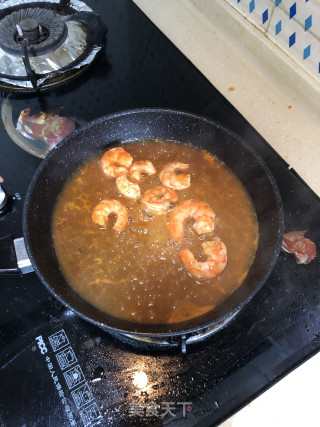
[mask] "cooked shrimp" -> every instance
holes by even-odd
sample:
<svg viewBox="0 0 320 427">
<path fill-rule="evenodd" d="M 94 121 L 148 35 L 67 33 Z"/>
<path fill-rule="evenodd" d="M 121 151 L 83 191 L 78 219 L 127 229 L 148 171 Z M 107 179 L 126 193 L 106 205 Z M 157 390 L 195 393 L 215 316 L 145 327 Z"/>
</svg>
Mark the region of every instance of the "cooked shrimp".
<svg viewBox="0 0 320 427">
<path fill-rule="evenodd" d="M 184 221 L 189 217 L 194 218 L 193 229 L 199 234 L 203 234 L 208 233 L 213 231 L 215 226 L 215 213 L 207 203 L 200 201 L 191 199 L 179 203 L 173 210 L 170 216 L 169 229 L 171 237 L 175 242 L 182 243 L 184 236 Z"/>
<path fill-rule="evenodd" d="M 199 262 L 194 256 L 190 249 L 182 248 L 179 254 L 182 261 L 184 265 L 190 274 L 195 277 L 207 279 L 213 278 L 221 274 L 224 270 L 226 266 L 227 262 L 227 250 L 225 245 L 218 237 L 212 241 L 203 242 L 201 246 L 205 255 L 207 255 L 207 260 L 204 262 Z"/>
<path fill-rule="evenodd" d="M 145 160 L 147 161 L 137 161 L 133 163 L 132 164 L 129 171 L 129 176 L 131 180 L 134 180 L 138 182 L 141 182 L 141 175 L 144 173 L 150 175 L 156 174 L 156 170 L 153 165 L 151 161 Z"/>
<path fill-rule="evenodd" d="M 116 178 L 116 185 L 120 193 L 124 196 L 131 199 L 136 199 L 141 196 L 140 186 L 136 183 L 129 181 L 126 175 L 122 175 Z"/>
<path fill-rule="evenodd" d="M 114 231 L 120 232 L 124 230 L 126 226 L 128 218 L 128 214 L 127 210 L 123 204 L 118 201 L 113 199 L 103 200 L 95 207 L 93 211 L 92 218 L 93 222 L 103 227 L 107 225 L 110 214 L 114 214 L 118 217 L 113 227 Z"/>
<path fill-rule="evenodd" d="M 170 203 L 178 201 L 178 195 L 171 189 L 167 187 L 163 186 L 159 186 L 150 189 L 145 192 L 141 200 L 150 212 L 159 215 L 166 213 L 170 207 Z"/>
<path fill-rule="evenodd" d="M 189 168 L 188 164 L 177 162 L 173 162 L 165 165 L 160 172 L 159 176 L 162 184 L 175 190 L 180 190 L 185 189 L 190 187 L 190 175 L 181 173 L 180 174 L 174 173 L 177 171 L 185 171 Z"/>
<path fill-rule="evenodd" d="M 106 176 L 110 178 L 114 178 L 128 172 L 128 169 L 131 165 L 133 160 L 132 156 L 128 153 L 121 147 L 116 147 L 105 152 L 101 159 L 101 165 L 102 169 Z"/>
</svg>

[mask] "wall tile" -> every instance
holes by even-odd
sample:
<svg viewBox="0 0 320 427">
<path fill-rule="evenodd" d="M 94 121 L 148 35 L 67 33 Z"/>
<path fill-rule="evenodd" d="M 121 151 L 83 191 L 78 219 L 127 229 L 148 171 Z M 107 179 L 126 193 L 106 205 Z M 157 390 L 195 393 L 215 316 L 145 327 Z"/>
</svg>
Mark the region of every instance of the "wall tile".
<svg viewBox="0 0 320 427">
<path fill-rule="evenodd" d="M 320 0 L 308 0 L 306 3 L 306 0 L 282 0 L 281 4 L 279 4 L 279 8 L 286 12 L 290 16 L 290 9 L 292 9 L 295 4 L 296 13 L 291 19 L 295 20 L 303 26 L 305 30 L 317 37 L 320 41 Z"/>
<path fill-rule="evenodd" d="M 260 29 L 261 31 L 266 32 L 267 28 L 268 28 L 273 9 L 275 4 L 273 0 L 225 0 L 232 6 L 241 13 L 250 21 Z"/>
<path fill-rule="evenodd" d="M 318 78 L 320 77 L 319 71 L 320 51 L 320 42 L 314 35 L 307 31 L 305 31 L 305 27 L 291 17 L 291 20 L 287 10 L 279 7 L 276 7 L 273 12 L 268 30 L 266 35 L 283 50 L 313 75 Z M 278 30 L 281 25 L 281 31 Z"/>
<path fill-rule="evenodd" d="M 248 24 L 252 23 L 280 48 L 305 69 L 320 81 L 320 0 L 225 0 L 239 12 L 247 18 Z"/>
</svg>

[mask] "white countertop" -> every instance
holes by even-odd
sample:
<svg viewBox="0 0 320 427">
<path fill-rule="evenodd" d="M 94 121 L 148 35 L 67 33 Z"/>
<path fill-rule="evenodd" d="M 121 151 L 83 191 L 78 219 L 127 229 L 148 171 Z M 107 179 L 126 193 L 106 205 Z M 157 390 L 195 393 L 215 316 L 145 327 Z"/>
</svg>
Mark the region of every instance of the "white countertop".
<svg viewBox="0 0 320 427">
<path fill-rule="evenodd" d="M 156 25 L 192 62 L 208 79 L 237 109 L 319 196 L 320 194 L 320 84 L 269 40 L 264 37 L 258 29 L 243 22 L 244 18 L 228 4 L 221 0 L 133 0 Z M 260 396 L 224 423 L 220 427 L 268 427 L 272 426 L 291 427 L 311 426 L 319 424 L 317 385 L 320 381 L 320 352 Z"/>
<path fill-rule="evenodd" d="M 245 19 L 228 4 L 221 0 L 133 0 L 156 25 L 192 62 L 208 79 L 237 109 L 319 196 L 320 194 L 320 172 L 319 168 L 320 150 L 319 138 L 320 134 L 320 84 L 252 25 L 243 25 L 239 18 Z"/>
</svg>

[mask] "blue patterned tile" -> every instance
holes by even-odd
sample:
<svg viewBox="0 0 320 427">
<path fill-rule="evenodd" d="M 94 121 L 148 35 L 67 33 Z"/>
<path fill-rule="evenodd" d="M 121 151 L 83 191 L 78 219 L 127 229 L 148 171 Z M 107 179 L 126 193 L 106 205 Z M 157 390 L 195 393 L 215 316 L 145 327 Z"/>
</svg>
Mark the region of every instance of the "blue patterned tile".
<svg viewBox="0 0 320 427">
<path fill-rule="evenodd" d="M 268 9 L 267 9 L 263 12 L 262 17 L 262 23 L 264 24 L 268 19 Z"/>
<path fill-rule="evenodd" d="M 252 13 L 254 11 L 255 7 L 255 0 L 251 0 L 249 4 L 249 12 Z"/>
<path fill-rule="evenodd" d="M 282 22 L 283 21 L 279 20 L 276 25 L 275 28 L 275 34 L 277 35 L 281 32 L 282 28 Z"/>
<path fill-rule="evenodd" d="M 312 15 L 309 16 L 309 17 L 305 19 L 305 31 L 307 31 L 310 27 L 311 29 L 312 23 Z"/>
<path fill-rule="evenodd" d="M 296 34 L 295 32 L 293 33 L 289 36 L 289 48 L 295 44 L 296 40 Z"/>
<path fill-rule="evenodd" d="M 304 60 L 308 58 L 311 54 L 311 44 L 309 45 L 304 49 L 303 54 L 303 58 Z"/>
<path fill-rule="evenodd" d="M 261 31 L 282 50 L 294 60 L 302 67 L 320 81 L 320 0 L 261 0 L 257 1 L 253 0 L 224 0 L 246 17 L 248 25 L 252 24 Z"/>
<path fill-rule="evenodd" d="M 290 8 L 290 19 L 292 19 L 296 14 L 296 1 L 295 4 L 294 2 Z"/>
</svg>

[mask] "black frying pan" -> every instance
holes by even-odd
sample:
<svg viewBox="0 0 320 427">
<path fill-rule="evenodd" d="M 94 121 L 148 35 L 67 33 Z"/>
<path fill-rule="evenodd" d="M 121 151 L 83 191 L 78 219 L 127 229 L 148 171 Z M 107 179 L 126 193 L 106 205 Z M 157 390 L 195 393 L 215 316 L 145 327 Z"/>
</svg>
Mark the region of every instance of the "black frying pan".
<svg viewBox="0 0 320 427">
<path fill-rule="evenodd" d="M 147 334 L 153 336 L 185 334 L 220 322 L 229 317 L 243 307 L 263 285 L 275 265 L 281 246 L 283 231 L 283 210 L 278 188 L 268 168 L 259 156 L 238 136 L 213 121 L 200 116 L 177 111 L 156 109 L 141 109 L 122 112 L 100 118 L 79 129 L 66 138 L 52 150 L 39 167 L 32 180 L 26 197 L 23 215 L 23 226 L 25 242 L 30 259 L 37 274 L 49 291 L 66 306 L 85 319 L 99 326 L 113 331 L 141 335 Z M 86 161 L 111 145 L 121 144 L 140 139 L 160 139 L 176 141 L 205 149 L 218 157 L 239 177 L 253 200 L 259 223 L 259 244 L 254 261 L 243 284 L 219 306 L 205 315 L 181 323 L 166 325 L 143 325 L 118 319 L 102 312 L 84 300 L 69 286 L 60 269 L 53 245 L 51 231 L 52 214 L 56 200 L 67 180 Z"/>
</svg>

